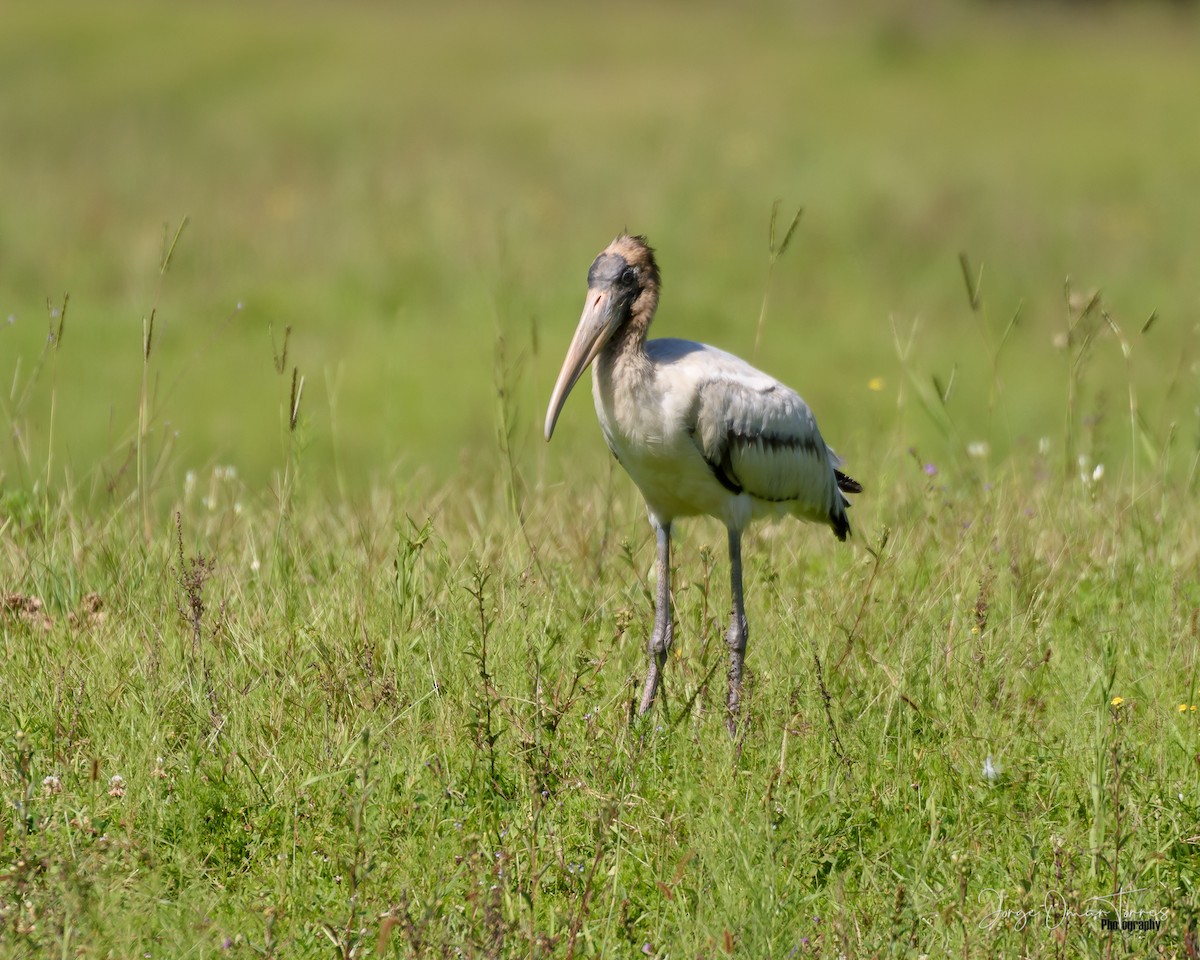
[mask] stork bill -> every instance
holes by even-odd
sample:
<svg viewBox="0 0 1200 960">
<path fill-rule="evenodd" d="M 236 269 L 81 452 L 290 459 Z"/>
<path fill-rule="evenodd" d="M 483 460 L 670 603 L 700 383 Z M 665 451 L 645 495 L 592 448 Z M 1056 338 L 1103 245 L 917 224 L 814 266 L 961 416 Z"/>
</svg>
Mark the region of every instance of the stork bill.
<svg viewBox="0 0 1200 960">
<path fill-rule="evenodd" d="M 550 440 L 567 397 L 588 366 L 593 366 L 593 398 L 601 428 L 609 448 L 643 494 L 657 541 L 656 618 L 649 642 L 649 666 L 639 710 L 644 714 L 655 700 L 674 633 L 670 586 L 671 528 L 676 518 L 709 514 L 727 526 L 731 571 L 731 621 L 726 637 L 730 657 L 727 704 L 729 733 L 737 731 L 748 631 L 743 602 L 741 538 L 750 521 L 761 517 L 787 515 L 829 525 L 840 541 L 850 533 L 847 493 L 861 493 L 861 486 L 838 469 L 840 461 L 821 436 L 810 408 L 793 390 L 735 356 L 705 344 L 674 338 L 646 340 L 658 304 L 661 280 L 654 253 L 644 237 L 621 234 L 591 264 L 583 311 L 551 395 L 545 422 L 545 438 Z"/>
</svg>

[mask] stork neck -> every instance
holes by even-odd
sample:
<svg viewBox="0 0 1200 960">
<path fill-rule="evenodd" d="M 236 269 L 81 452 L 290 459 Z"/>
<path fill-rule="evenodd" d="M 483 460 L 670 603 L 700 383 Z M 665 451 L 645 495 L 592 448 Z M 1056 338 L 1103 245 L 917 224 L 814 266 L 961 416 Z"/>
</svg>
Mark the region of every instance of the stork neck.
<svg viewBox="0 0 1200 960">
<path fill-rule="evenodd" d="M 647 333 L 657 305 L 657 295 L 645 290 L 631 305 L 630 314 L 624 323 L 618 328 L 604 348 L 603 353 L 610 363 L 614 361 L 644 357 Z"/>
</svg>

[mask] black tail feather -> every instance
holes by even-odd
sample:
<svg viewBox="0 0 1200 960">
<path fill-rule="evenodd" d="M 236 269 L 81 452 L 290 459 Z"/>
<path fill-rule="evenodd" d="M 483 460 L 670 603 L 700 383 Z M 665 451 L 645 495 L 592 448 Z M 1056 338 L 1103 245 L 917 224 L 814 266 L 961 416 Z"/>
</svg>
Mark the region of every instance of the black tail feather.
<svg viewBox="0 0 1200 960">
<path fill-rule="evenodd" d="M 830 522 L 834 532 L 839 540 L 844 541 L 851 532 L 847 516 L 845 510 L 851 505 L 849 500 L 842 494 L 849 493 L 860 493 L 864 489 L 860 483 L 839 470 L 835 469 L 834 473 L 839 494 L 840 503 L 830 511 Z"/>
<path fill-rule="evenodd" d="M 862 492 L 863 488 L 860 483 L 839 470 L 834 469 L 838 489 L 843 492 L 856 494 Z"/>
<path fill-rule="evenodd" d="M 845 541 L 851 532 L 849 522 L 844 509 L 835 509 L 830 511 L 829 520 L 835 534 L 839 541 Z"/>
</svg>

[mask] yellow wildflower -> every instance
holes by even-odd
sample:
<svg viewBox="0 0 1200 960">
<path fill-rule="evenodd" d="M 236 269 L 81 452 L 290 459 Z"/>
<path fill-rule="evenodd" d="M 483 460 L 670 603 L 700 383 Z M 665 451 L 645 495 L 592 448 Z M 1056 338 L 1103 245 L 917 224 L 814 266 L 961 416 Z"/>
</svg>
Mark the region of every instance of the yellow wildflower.
<svg viewBox="0 0 1200 960">
<path fill-rule="evenodd" d="M 1180 703 L 1177 708 L 1180 713 L 1184 713 L 1188 711 L 1188 704 L 1184 703 Z"/>
<path fill-rule="evenodd" d="M 885 382 L 883 378 L 877 376 L 870 379 L 868 383 L 868 388 L 874 392 L 879 392 L 883 390 L 885 385 Z"/>
<path fill-rule="evenodd" d="M 1120 708 L 1124 702 L 1124 698 L 1119 696 L 1114 696 L 1110 702 L 1110 705 L 1115 708 Z"/>
</svg>

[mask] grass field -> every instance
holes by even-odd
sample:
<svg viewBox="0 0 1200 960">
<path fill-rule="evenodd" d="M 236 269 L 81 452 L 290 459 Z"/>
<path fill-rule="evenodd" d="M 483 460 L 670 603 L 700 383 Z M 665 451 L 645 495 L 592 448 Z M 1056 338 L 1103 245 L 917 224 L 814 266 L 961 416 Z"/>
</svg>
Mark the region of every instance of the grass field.
<svg viewBox="0 0 1200 960">
<path fill-rule="evenodd" d="M 78 4 L 7 5 L 0 37 L 0 375 L 0 957 L 1200 956 L 1200 286 L 1200 137 L 1194 97 L 1200 21 L 1173 7 L 914 4 L 632 5 Z M 800 390 L 867 493 L 856 499 L 850 544 L 797 524 L 757 528 L 745 546 L 750 637 L 745 722 L 731 742 L 720 710 L 728 593 L 723 529 L 707 519 L 676 528 L 676 637 L 663 706 L 645 723 L 631 720 L 653 610 L 653 544 L 638 494 L 606 453 L 585 390 L 572 397 L 548 447 L 540 423 L 595 253 L 622 227 L 646 232 L 660 250 L 665 294 L 655 333 L 699 338 L 747 356 Z M 782 230 L 804 208 L 791 244 L 772 265 L 767 229 L 777 200 Z M 1159 922 L 1153 930 L 1104 930 L 1111 917 Z"/>
</svg>

